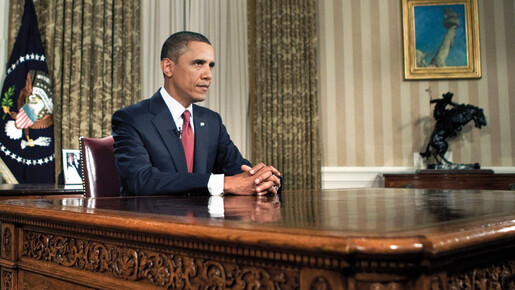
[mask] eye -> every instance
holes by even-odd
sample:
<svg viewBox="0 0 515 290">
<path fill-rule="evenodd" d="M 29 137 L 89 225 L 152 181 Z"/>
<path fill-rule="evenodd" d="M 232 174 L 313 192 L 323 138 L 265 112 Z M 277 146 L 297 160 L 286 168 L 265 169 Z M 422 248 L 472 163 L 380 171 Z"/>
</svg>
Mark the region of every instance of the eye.
<svg viewBox="0 0 515 290">
<path fill-rule="evenodd" d="M 199 66 L 199 67 L 205 64 L 206 62 L 206 61 L 199 59 L 198 60 L 194 60 L 192 63 L 194 64 L 192 65 Z"/>
</svg>

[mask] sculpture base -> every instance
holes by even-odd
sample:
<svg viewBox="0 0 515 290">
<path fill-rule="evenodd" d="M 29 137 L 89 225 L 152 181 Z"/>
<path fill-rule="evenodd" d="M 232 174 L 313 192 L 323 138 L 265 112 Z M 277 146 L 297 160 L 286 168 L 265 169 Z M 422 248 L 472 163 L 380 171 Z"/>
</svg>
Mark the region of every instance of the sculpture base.
<svg viewBox="0 0 515 290">
<path fill-rule="evenodd" d="M 416 174 L 422 174 L 422 175 L 426 174 L 430 175 L 431 174 L 437 175 L 438 174 L 462 174 L 460 175 L 467 174 L 475 174 L 473 175 L 482 174 L 480 175 L 485 174 L 485 175 L 490 174 L 494 174 L 494 171 L 490 169 L 462 169 L 458 170 L 446 169 L 421 169 L 423 170 L 418 170 L 417 169 Z"/>
<path fill-rule="evenodd" d="M 480 169 L 480 165 L 479 163 L 475 163 L 473 164 L 432 164 L 428 165 L 427 169 L 438 170 L 478 170 Z"/>
<path fill-rule="evenodd" d="M 495 172 L 490 169 L 480 169 L 480 163 L 476 163 L 474 164 L 432 164 L 428 165 L 427 169 L 421 170 L 416 171 L 417 174 L 492 174 Z"/>
</svg>

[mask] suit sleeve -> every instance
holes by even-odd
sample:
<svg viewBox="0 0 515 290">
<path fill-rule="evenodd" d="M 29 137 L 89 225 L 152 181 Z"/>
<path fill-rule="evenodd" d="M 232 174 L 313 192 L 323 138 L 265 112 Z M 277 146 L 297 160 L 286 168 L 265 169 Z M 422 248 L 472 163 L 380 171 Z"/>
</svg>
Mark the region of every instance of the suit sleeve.
<svg viewBox="0 0 515 290">
<path fill-rule="evenodd" d="M 155 195 L 170 194 L 193 193 L 208 193 L 207 186 L 210 174 L 192 173 L 179 172 L 171 168 L 162 167 L 160 168 L 154 164 L 152 158 L 159 158 L 159 156 L 151 156 L 148 151 L 155 140 L 149 140 L 153 136 L 149 137 L 144 132 L 146 128 L 139 128 L 138 125 L 139 120 L 135 120 L 132 113 L 130 114 L 123 110 L 115 112 L 112 118 L 112 126 L 114 141 L 115 139 L 114 150 L 116 164 L 120 177 L 122 185 L 122 195 Z M 167 162 L 160 160 L 161 165 Z"/>
<path fill-rule="evenodd" d="M 224 174 L 230 176 L 235 175 L 241 173 L 241 165 L 247 165 L 252 167 L 251 163 L 243 157 L 238 149 L 234 144 L 230 138 L 225 127 L 222 122 L 221 117 L 217 114 L 219 121 L 220 126 L 220 130 L 218 133 L 218 145 L 216 158 L 213 173 L 219 173 Z"/>
</svg>

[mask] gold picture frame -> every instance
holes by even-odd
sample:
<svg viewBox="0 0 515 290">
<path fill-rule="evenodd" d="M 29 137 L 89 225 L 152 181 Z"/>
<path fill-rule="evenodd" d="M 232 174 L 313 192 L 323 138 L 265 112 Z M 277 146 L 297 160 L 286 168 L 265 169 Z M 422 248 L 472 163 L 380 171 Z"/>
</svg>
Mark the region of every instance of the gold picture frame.
<svg viewBox="0 0 515 290">
<path fill-rule="evenodd" d="M 426 79 L 450 79 L 481 78 L 480 45 L 477 0 L 402 0 L 403 18 L 404 64 L 405 79 L 409 80 Z"/>
</svg>

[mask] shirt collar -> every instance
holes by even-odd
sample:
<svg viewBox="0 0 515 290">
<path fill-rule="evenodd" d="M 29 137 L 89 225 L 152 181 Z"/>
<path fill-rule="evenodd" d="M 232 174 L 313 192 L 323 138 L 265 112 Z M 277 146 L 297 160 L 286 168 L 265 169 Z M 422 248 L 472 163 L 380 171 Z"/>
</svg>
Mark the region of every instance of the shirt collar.
<svg viewBox="0 0 515 290">
<path fill-rule="evenodd" d="M 185 110 L 189 110 L 191 115 L 191 118 L 193 118 L 193 106 L 191 105 L 187 108 L 185 108 L 167 92 L 164 88 L 165 87 L 161 87 L 160 92 L 163 99 L 169 110 L 172 115 L 174 122 L 177 123 L 179 119 L 182 123 L 182 114 L 183 114 Z"/>
</svg>

